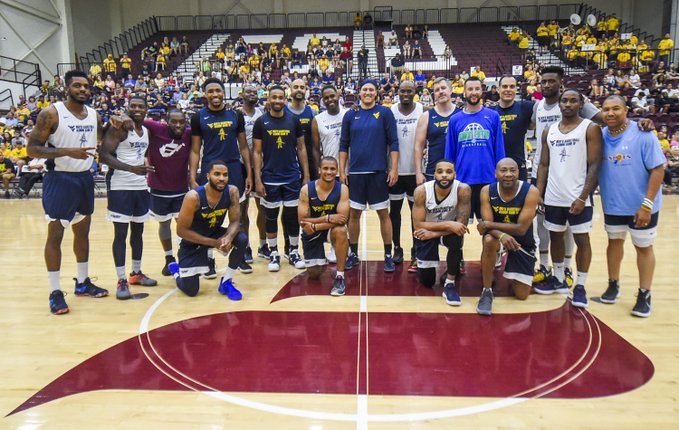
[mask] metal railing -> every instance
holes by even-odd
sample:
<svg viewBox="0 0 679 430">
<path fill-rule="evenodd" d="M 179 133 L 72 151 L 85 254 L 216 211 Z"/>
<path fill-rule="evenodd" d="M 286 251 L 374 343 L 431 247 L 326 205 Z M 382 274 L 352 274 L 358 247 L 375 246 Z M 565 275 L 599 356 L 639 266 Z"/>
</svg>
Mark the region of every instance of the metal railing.
<svg viewBox="0 0 679 430">
<path fill-rule="evenodd" d="M 5 106 L 9 107 L 14 105 L 14 100 L 12 92 L 9 88 L 3 89 L 5 90 L 0 91 L 0 109 L 4 109 L 4 105 Z M 4 103 L 8 100 L 10 100 L 9 104 Z"/>
<path fill-rule="evenodd" d="M 26 96 L 26 89 L 32 86 L 40 87 L 41 81 L 41 74 L 39 64 L 15 59 L 10 57 L 0 56 L 0 80 L 18 83 L 22 84 L 22 91 L 24 96 Z"/>
</svg>

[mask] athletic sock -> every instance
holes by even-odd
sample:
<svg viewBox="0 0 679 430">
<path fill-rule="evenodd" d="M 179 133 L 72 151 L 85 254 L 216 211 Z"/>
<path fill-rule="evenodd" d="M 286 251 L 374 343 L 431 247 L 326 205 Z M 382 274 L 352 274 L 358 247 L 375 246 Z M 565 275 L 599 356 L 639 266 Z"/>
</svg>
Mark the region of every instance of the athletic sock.
<svg viewBox="0 0 679 430">
<path fill-rule="evenodd" d="M 140 273 L 141 271 L 141 260 L 134 260 L 133 258 L 132 263 L 132 269 L 133 273 Z"/>
<path fill-rule="evenodd" d="M 391 256 L 392 250 L 392 245 L 390 244 L 384 244 L 384 251 L 386 256 Z"/>
<path fill-rule="evenodd" d="M 577 278 L 576 285 L 581 285 L 584 287 L 586 283 L 588 274 L 587 272 L 582 272 L 578 271 L 577 274 Z"/>
<path fill-rule="evenodd" d="M 88 262 L 79 262 L 77 263 L 76 264 L 76 271 L 77 275 L 76 275 L 78 283 L 81 283 L 85 281 L 85 280 L 88 276 Z"/>
<path fill-rule="evenodd" d="M 445 287 L 448 287 L 449 285 L 454 287 L 455 285 L 455 281 L 453 280 L 451 280 L 446 277 L 444 284 Z"/>
<path fill-rule="evenodd" d="M 116 269 L 116 274 L 118 279 L 126 279 L 125 268 L 125 266 L 118 266 L 114 269 Z"/>
<path fill-rule="evenodd" d="M 571 268 L 572 258 L 571 256 L 566 256 L 564 259 L 564 267 L 568 269 L 570 269 Z"/>
<path fill-rule="evenodd" d="M 231 268 L 227 266 L 224 273 L 223 279 L 232 279 L 234 274 L 236 271 L 236 269 L 235 268 Z"/>
<path fill-rule="evenodd" d="M 548 252 L 542 253 L 544 252 L 540 252 L 540 265 L 544 267 L 545 267 L 546 270 L 549 266 L 549 254 Z"/>
<path fill-rule="evenodd" d="M 344 271 L 337 271 L 336 273 L 336 277 L 339 277 L 344 278 Z"/>
<path fill-rule="evenodd" d="M 273 248 L 277 248 L 277 238 L 267 238 L 266 241 L 270 250 L 273 250 Z"/>
<path fill-rule="evenodd" d="M 358 245 L 357 243 L 355 244 L 350 244 L 350 248 L 351 252 L 352 253 L 357 255 L 358 253 Z"/>
<path fill-rule="evenodd" d="M 564 282 L 565 277 L 564 268 L 565 267 L 563 262 L 557 263 L 558 262 L 553 262 L 553 267 L 554 275 L 560 283 Z"/>
<path fill-rule="evenodd" d="M 48 276 L 48 280 L 51 292 L 61 290 L 60 285 L 60 271 L 49 271 L 47 272 Z"/>
<path fill-rule="evenodd" d="M 165 256 L 173 256 L 173 250 L 171 249 L 166 251 L 165 252 Z"/>
</svg>

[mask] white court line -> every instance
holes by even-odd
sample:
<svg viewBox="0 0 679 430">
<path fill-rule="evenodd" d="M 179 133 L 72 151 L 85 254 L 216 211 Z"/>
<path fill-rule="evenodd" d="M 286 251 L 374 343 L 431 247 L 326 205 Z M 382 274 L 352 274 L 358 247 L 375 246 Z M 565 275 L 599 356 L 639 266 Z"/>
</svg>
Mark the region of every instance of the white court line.
<svg viewBox="0 0 679 430">
<path fill-rule="evenodd" d="M 360 363 L 358 363 L 357 375 L 357 393 L 356 430 L 368 430 L 368 386 L 369 382 L 368 373 L 368 298 L 367 272 L 367 223 L 366 218 L 367 214 L 363 213 L 361 219 L 361 257 L 365 260 L 366 264 L 360 264 L 359 282 L 360 286 L 359 322 L 361 319 L 361 314 L 365 314 L 365 329 L 359 326 L 358 335 L 360 340 L 361 332 L 365 330 L 366 338 L 365 351 L 366 355 L 365 370 L 365 376 L 366 394 L 361 394 L 358 390 L 360 386 Z M 361 349 L 358 349 L 358 359 L 360 360 Z"/>
</svg>

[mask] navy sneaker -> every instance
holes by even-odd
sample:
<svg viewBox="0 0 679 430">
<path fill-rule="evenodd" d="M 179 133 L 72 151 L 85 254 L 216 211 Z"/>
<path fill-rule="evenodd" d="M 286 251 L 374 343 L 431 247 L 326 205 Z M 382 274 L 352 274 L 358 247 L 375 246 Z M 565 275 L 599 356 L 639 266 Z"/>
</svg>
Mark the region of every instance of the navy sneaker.
<svg viewBox="0 0 679 430">
<path fill-rule="evenodd" d="M 271 252 L 268 246 L 268 244 L 264 244 L 263 246 L 258 247 L 258 249 L 257 253 L 258 257 L 263 258 L 268 260 L 270 258 Z"/>
<path fill-rule="evenodd" d="M 243 261 L 238 265 L 238 269 L 241 273 L 248 274 L 253 272 L 253 268 L 245 261 Z"/>
<path fill-rule="evenodd" d="M 237 301 L 242 299 L 242 294 L 235 286 L 231 278 L 226 280 L 222 278 L 218 288 L 218 292 L 223 295 L 226 295 L 230 300 Z"/>
<path fill-rule="evenodd" d="M 249 246 L 247 246 L 245 250 L 244 257 L 244 259 L 245 263 L 250 264 L 252 264 L 254 260 L 253 261 L 253 256 L 251 247 Z"/>
<path fill-rule="evenodd" d="M 492 310 L 493 294 L 491 289 L 484 288 L 481 294 L 476 310 L 479 315 L 489 316 L 492 315 Z"/>
<path fill-rule="evenodd" d="M 404 253 L 402 248 L 400 247 L 395 247 L 394 249 L 393 260 L 394 264 L 398 265 L 403 263 L 404 259 Z"/>
<path fill-rule="evenodd" d="M 573 290 L 573 293 L 571 299 L 572 305 L 576 307 L 583 308 L 587 308 L 588 302 L 586 293 L 584 285 L 576 285 Z"/>
<path fill-rule="evenodd" d="M 268 271 L 273 272 L 278 272 L 280 269 L 280 257 L 277 252 L 272 252 L 270 255 L 268 266 Z"/>
<path fill-rule="evenodd" d="M 297 249 L 293 248 L 289 253 L 289 263 L 292 265 L 297 269 L 305 269 L 306 267 L 305 261 L 301 258 Z"/>
<path fill-rule="evenodd" d="M 566 281 L 560 282 L 558 280 L 555 276 L 551 275 L 546 278 L 545 282 L 541 283 L 534 284 L 533 288 L 536 293 L 546 295 L 550 295 L 556 293 L 566 294 L 569 290 Z"/>
<path fill-rule="evenodd" d="M 619 284 L 617 280 L 608 280 L 608 286 L 605 292 L 601 295 L 600 300 L 603 303 L 608 304 L 612 304 L 616 303 L 619 297 Z"/>
<path fill-rule="evenodd" d="M 347 258 L 345 266 L 345 270 L 349 270 L 359 265 L 360 261 L 359 257 L 354 253 L 350 253 Z"/>
<path fill-rule="evenodd" d="M 631 313 L 635 316 L 640 317 L 649 317 L 651 313 L 651 295 L 650 291 L 642 292 L 640 288 L 637 295 L 637 300 L 635 305 Z"/>
<path fill-rule="evenodd" d="M 215 279 L 217 276 L 216 267 L 216 263 L 214 258 L 209 258 L 208 261 L 208 271 L 203 274 L 202 276 L 206 279 Z"/>
<path fill-rule="evenodd" d="M 442 295 L 445 299 L 446 303 L 452 306 L 458 306 L 462 304 L 461 299 L 455 287 L 455 283 L 448 283 L 444 286 Z"/>
<path fill-rule="evenodd" d="M 69 309 L 65 301 L 63 292 L 60 290 L 56 290 L 51 292 L 49 298 L 49 302 L 50 310 L 52 314 L 57 315 L 68 313 Z"/>
<path fill-rule="evenodd" d="M 345 288 L 346 290 L 345 282 L 344 278 L 340 276 L 337 276 L 333 282 L 333 286 L 330 293 L 331 296 L 341 296 L 345 295 Z"/>
<path fill-rule="evenodd" d="M 87 296 L 97 298 L 104 297 L 108 295 L 108 291 L 95 285 L 91 281 L 88 276 L 82 283 L 78 283 L 76 278 L 74 278 L 75 284 L 75 294 L 78 296 Z"/>
<path fill-rule="evenodd" d="M 391 255 L 387 255 L 384 259 L 384 272 L 389 272 L 387 273 L 394 272 L 395 270 L 395 264 L 392 256 Z"/>
<path fill-rule="evenodd" d="M 165 257 L 166 263 L 161 272 L 163 276 L 171 276 L 172 274 L 169 268 L 169 265 L 174 262 L 175 263 L 177 262 L 173 256 L 167 256 Z"/>
</svg>

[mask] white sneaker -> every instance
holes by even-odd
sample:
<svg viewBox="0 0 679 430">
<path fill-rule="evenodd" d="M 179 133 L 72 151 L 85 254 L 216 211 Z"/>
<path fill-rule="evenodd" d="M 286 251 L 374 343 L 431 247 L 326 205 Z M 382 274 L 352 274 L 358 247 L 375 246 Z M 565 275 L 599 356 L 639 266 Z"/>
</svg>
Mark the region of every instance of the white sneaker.
<svg viewBox="0 0 679 430">
<path fill-rule="evenodd" d="M 327 258 L 328 262 L 336 265 L 337 259 L 334 247 L 331 245 Z"/>
<path fill-rule="evenodd" d="M 292 266 L 293 264 L 296 269 L 305 269 L 306 267 L 304 260 L 302 260 L 297 250 L 295 249 L 290 252 L 289 257 L 289 261 Z"/>
<path fill-rule="evenodd" d="M 271 272 L 276 272 L 280 270 L 280 257 L 277 252 L 272 252 L 269 258 L 268 269 Z"/>
</svg>

